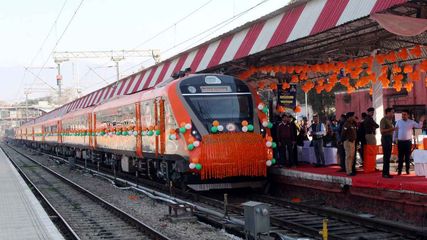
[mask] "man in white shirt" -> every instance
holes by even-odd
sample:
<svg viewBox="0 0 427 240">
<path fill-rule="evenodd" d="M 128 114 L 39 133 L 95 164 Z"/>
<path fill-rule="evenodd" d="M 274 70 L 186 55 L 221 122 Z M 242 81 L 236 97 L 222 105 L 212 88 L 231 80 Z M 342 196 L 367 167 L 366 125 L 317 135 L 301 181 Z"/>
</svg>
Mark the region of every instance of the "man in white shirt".
<svg viewBox="0 0 427 240">
<path fill-rule="evenodd" d="M 419 118 L 420 122 L 418 123 L 413 120 L 409 119 L 409 110 L 402 110 L 402 119 L 397 121 L 395 126 L 397 130 L 394 135 L 394 139 L 398 146 L 398 175 L 401 175 L 402 170 L 403 166 L 403 159 L 405 158 L 406 173 L 409 174 L 410 170 L 410 165 L 409 161 L 411 152 L 413 128 L 422 128 L 422 124 L 425 118 L 424 115 Z"/>
</svg>

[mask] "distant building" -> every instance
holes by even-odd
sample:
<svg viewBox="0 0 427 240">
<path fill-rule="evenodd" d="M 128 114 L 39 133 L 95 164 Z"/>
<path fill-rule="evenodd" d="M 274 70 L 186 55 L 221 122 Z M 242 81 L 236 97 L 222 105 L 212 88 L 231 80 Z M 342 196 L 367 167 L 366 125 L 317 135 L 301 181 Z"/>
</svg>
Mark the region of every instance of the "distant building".
<svg viewBox="0 0 427 240">
<path fill-rule="evenodd" d="M 0 106 L 0 137 L 13 133 L 9 130 L 19 126 L 26 121 L 39 116 L 47 112 L 37 107 L 32 106 L 27 108 L 27 107 L 19 105 L 20 106 Z"/>
</svg>

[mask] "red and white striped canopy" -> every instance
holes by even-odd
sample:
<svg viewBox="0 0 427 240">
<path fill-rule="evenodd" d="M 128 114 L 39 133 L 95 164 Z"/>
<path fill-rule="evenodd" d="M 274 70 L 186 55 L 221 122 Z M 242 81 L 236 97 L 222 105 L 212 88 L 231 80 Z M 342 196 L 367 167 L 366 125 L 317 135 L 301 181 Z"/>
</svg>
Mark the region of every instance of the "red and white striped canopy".
<svg viewBox="0 0 427 240">
<path fill-rule="evenodd" d="M 173 73 L 190 67 L 193 72 L 198 72 L 257 53 L 267 49 L 318 33 L 357 19 L 368 16 L 373 13 L 380 12 L 393 6 L 407 2 L 409 0 L 310 0 L 287 6 L 267 17 L 262 18 L 205 43 L 133 75 L 119 81 L 116 87 L 115 83 L 80 98 L 58 109 L 67 112 L 97 104 L 103 101 L 119 95 L 129 94 L 156 86 L 169 78 Z"/>
</svg>

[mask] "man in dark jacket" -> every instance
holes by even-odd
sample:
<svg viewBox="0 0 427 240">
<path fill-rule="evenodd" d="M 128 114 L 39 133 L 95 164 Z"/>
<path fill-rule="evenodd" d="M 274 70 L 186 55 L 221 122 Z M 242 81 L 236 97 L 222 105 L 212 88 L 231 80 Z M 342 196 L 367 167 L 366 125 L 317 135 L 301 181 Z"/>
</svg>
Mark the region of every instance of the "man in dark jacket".
<svg viewBox="0 0 427 240">
<path fill-rule="evenodd" d="M 293 149 L 296 142 L 296 138 L 297 132 L 295 125 L 289 120 L 291 120 L 290 116 L 286 113 L 285 112 L 282 116 L 282 122 L 278 125 L 277 130 L 277 136 L 279 145 L 279 149 L 281 157 L 281 161 L 284 160 L 285 164 L 289 167 L 293 165 L 297 165 L 296 159 L 294 158 Z"/>
<path fill-rule="evenodd" d="M 337 136 L 336 134 L 338 146 L 337 150 L 339 158 L 340 158 L 340 168 L 341 166 L 340 172 L 344 172 L 346 171 L 345 162 L 345 150 L 343 144 L 343 142 L 346 140 L 342 138 L 342 129 L 347 119 L 345 114 L 342 114 L 338 123 L 337 130 L 336 128 Z"/>
<path fill-rule="evenodd" d="M 366 144 L 372 145 L 376 145 L 376 139 L 375 135 L 376 133 L 376 129 L 380 127 L 379 126 L 375 121 L 373 118 L 375 110 L 373 107 L 367 109 L 367 114 L 366 118 L 363 123 L 365 130 L 365 134 Z"/>
<path fill-rule="evenodd" d="M 342 136 L 345 140 L 343 144 L 344 144 L 346 159 L 345 163 L 346 165 L 346 171 L 347 175 L 352 176 L 356 174 L 353 170 L 352 168 L 355 157 L 354 152 L 355 154 L 355 143 L 357 135 L 357 129 L 355 120 L 354 116 L 354 112 L 348 112 L 346 118 L 347 116 L 347 120 L 344 125 L 342 131 Z"/>
<path fill-rule="evenodd" d="M 357 151 L 358 147 L 357 145 L 359 144 L 360 148 L 359 149 L 359 153 L 361 161 L 361 165 L 363 165 L 363 159 L 364 145 L 367 145 L 365 136 L 366 134 L 364 123 L 366 119 L 367 115 L 364 111 L 361 115 L 362 120 L 361 121 L 359 124 L 357 131 L 357 138 L 355 150 L 356 149 Z"/>
</svg>

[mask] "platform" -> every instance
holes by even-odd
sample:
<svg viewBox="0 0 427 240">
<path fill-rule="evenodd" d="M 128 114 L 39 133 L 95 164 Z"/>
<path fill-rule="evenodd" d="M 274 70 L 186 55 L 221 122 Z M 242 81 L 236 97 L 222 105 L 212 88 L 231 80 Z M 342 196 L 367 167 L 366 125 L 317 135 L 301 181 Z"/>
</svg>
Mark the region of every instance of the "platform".
<svg viewBox="0 0 427 240">
<path fill-rule="evenodd" d="M 272 168 L 271 173 L 290 177 L 323 182 L 336 183 L 342 184 L 354 187 L 362 187 L 405 192 L 413 192 L 423 194 L 427 194 L 427 178 L 423 176 L 416 176 L 414 170 L 408 175 L 404 173 L 398 177 L 396 173 L 390 173 L 394 178 L 383 178 L 381 171 L 370 173 L 365 173 L 359 169 L 356 176 L 348 176 L 343 172 L 338 172 L 341 168 L 335 165 L 331 166 L 317 168 L 307 164 L 294 168 L 289 169 L 283 168 Z"/>
<path fill-rule="evenodd" d="M 404 173 L 399 176 L 394 172 L 390 171 L 393 178 L 389 179 L 382 177 L 382 171 L 377 171 L 372 173 L 368 173 L 358 170 L 356 176 L 348 176 L 343 172 L 339 172 L 340 167 L 336 165 L 317 168 L 311 165 L 306 164 L 293 168 L 286 168 L 272 167 L 269 172 L 269 176 L 272 181 L 272 187 L 274 194 L 290 199 L 296 199 L 299 201 L 313 201 L 322 202 L 327 205 L 346 210 L 361 213 L 369 213 L 384 219 L 403 222 L 423 227 L 427 226 L 425 215 L 425 210 L 427 207 L 427 178 L 423 176 L 416 176 L 413 170 L 408 176 Z M 391 171 L 395 168 L 391 166 Z"/>
<path fill-rule="evenodd" d="M 12 240 L 17 239 L 21 240 L 26 239 L 64 239 L 43 208 L 17 171 L 9 161 L 7 157 L 1 149 L 0 150 L 0 221 L 0 239 L 5 239 Z"/>
</svg>

